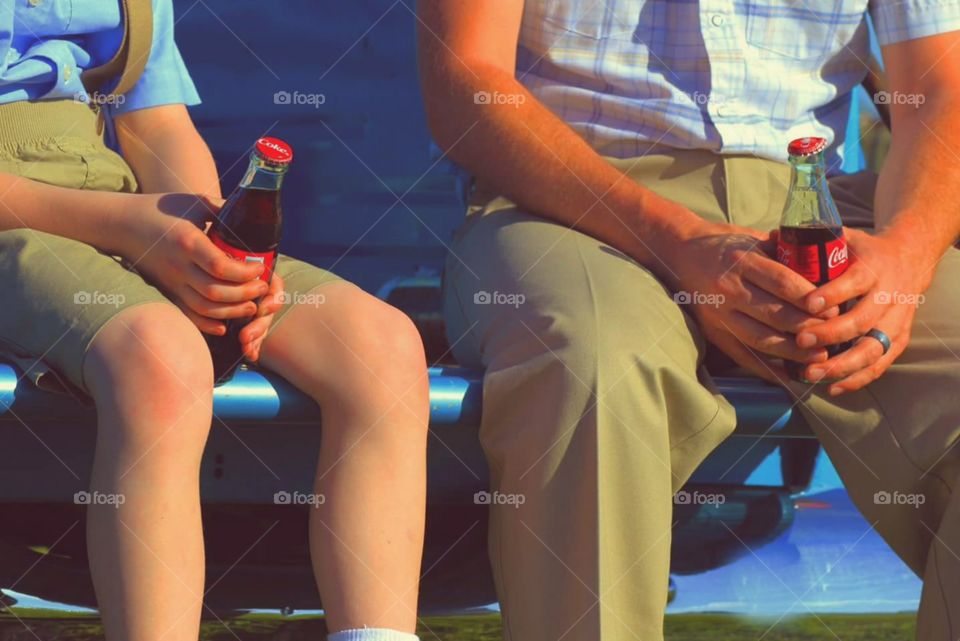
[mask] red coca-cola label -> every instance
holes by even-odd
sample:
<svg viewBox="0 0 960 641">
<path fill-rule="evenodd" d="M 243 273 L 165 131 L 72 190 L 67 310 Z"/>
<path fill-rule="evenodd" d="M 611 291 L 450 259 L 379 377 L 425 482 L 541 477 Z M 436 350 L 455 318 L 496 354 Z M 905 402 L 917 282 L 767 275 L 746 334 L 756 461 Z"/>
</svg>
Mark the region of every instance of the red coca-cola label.
<svg viewBox="0 0 960 641">
<path fill-rule="evenodd" d="M 842 237 L 823 243 L 809 244 L 799 244 L 786 241 L 781 237 L 778 242 L 777 253 L 777 260 L 790 268 L 811 282 L 816 283 L 821 282 L 823 272 L 826 271 L 826 280 L 830 281 L 840 276 L 846 269 L 848 265 L 848 251 L 846 239 Z"/>
<path fill-rule="evenodd" d="M 209 238 L 216 246 L 222 250 L 229 256 L 235 260 L 250 263 L 264 263 L 265 269 L 259 278 L 269 283 L 274 267 L 276 256 L 276 252 L 251 252 L 237 248 L 227 243 L 215 230 L 211 230 L 209 234 Z"/>
<path fill-rule="evenodd" d="M 840 238 L 826 244 L 825 249 L 827 257 L 827 263 L 828 279 L 832 280 L 840 276 L 848 268 L 848 246 L 845 238 Z"/>
</svg>

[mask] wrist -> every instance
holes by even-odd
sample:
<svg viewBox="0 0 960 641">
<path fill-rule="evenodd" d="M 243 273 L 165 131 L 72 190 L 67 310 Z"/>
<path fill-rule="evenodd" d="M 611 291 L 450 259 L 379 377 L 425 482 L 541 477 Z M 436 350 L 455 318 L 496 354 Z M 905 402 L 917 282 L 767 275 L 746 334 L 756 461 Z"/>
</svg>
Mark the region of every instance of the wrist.
<svg viewBox="0 0 960 641">
<path fill-rule="evenodd" d="M 152 223 L 156 209 L 151 196 L 140 194 L 117 194 L 123 198 L 115 209 L 110 225 L 110 231 L 116 240 L 115 253 L 120 256 L 131 261 L 137 261 L 150 248 L 146 240 L 149 235 L 146 230 Z"/>
<path fill-rule="evenodd" d="M 648 256 L 641 262 L 663 282 L 672 288 L 681 287 L 675 269 L 683 260 L 683 255 L 689 246 L 692 239 L 709 234 L 714 224 L 704 219 L 676 203 L 665 201 L 655 206 L 645 209 L 646 218 L 645 233 L 641 236 Z"/>
</svg>

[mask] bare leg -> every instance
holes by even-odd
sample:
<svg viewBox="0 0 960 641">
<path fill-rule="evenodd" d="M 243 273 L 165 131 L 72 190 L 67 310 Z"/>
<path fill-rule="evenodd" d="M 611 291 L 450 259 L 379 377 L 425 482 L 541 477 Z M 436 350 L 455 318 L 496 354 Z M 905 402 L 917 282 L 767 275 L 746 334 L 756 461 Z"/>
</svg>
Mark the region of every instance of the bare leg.
<svg viewBox="0 0 960 641">
<path fill-rule="evenodd" d="M 208 352 L 199 332 L 173 305 L 146 304 L 126 310 L 110 321 L 96 337 L 84 365 L 84 375 L 96 403 L 98 418 L 97 445 L 90 491 L 122 498 L 122 505 L 89 505 L 87 520 L 88 545 L 92 575 L 106 633 L 109 641 L 197 641 L 204 583 L 204 559 L 199 500 L 199 464 L 211 422 L 212 402 L 212 368 Z"/>
<path fill-rule="evenodd" d="M 312 511 L 310 521 L 312 561 L 331 632 L 361 627 L 384 628 L 414 632 L 423 538 L 425 501 L 425 454 L 429 406 L 424 354 L 417 330 L 405 315 L 346 282 L 323 286 L 324 304 L 296 306 L 265 340 L 261 356 L 264 366 L 278 373 L 319 402 L 323 414 L 322 439 L 315 489 L 326 501 Z"/>
</svg>

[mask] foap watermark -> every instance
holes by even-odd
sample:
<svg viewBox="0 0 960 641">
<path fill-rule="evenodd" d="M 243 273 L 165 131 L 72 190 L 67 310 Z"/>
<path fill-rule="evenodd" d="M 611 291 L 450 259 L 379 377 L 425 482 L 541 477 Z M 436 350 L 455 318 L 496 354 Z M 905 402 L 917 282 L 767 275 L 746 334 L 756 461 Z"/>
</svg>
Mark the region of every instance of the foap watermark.
<svg viewBox="0 0 960 641">
<path fill-rule="evenodd" d="M 693 103 L 699 106 L 703 106 L 708 104 L 712 104 L 716 105 L 725 103 L 729 100 L 726 96 L 712 92 L 701 92 L 699 90 L 687 95 Z"/>
<path fill-rule="evenodd" d="M 325 495 L 321 494 L 305 493 L 297 491 L 292 492 L 284 491 L 279 491 L 274 494 L 274 504 L 279 505 L 309 505 L 315 507 L 322 505 L 326 502 Z"/>
<path fill-rule="evenodd" d="M 126 502 L 125 495 L 121 494 L 116 494 L 102 493 L 98 491 L 90 492 L 84 491 L 80 491 L 74 494 L 74 503 L 78 505 L 109 505 L 118 508 Z"/>
<path fill-rule="evenodd" d="M 696 291 L 692 292 L 683 291 L 679 291 L 673 294 L 673 301 L 679 305 L 708 305 L 718 307 L 724 304 L 725 298 L 724 294 L 714 293 L 705 293 Z"/>
<path fill-rule="evenodd" d="M 906 305 L 919 306 L 925 302 L 925 296 L 922 294 L 913 294 L 896 291 L 882 291 L 874 293 L 874 303 L 881 305 L 893 304 L 896 305 Z"/>
<path fill-rule="evenodd" d="M 884 91 L 878 91 L 873 96 L 873 100 L 875 104 L 882 105 L 911 105 L 918 109 L 926 100 L 924 93 L 908 93 L 896 91 L 892 92 Z"/>
<path fill-rule="evenodd" d="M 276 298 L 278 303 L 283 304 L 305 305 L 318 307 L 326 302 L 325 295 L 321 293 L 313 292 L 303 293 L 282 291 Z"/>
<path fill-rule="evenodd" d="M 879 491 L 874 494 L 874 503 L 877 505 L 895 505 L 893 506 L 906 505 L 918 508 L 926 502 L 925 494 L 919 493 L 904 493 L 897 491 L 892 492 L 884 491 Z"/>
<path fill-rule="evenodd" d="M 81 305 L 108 305 L 116 308 L 125 303 L 125 295 L 117 293 L 105 293 L 97 291 L 92 292 L 82 291 L 74 292 L 74 304 Z"/>
<path fill-rule="evenodd" d="M 525 303 L 525 295 L 521 293 L 505 293 L 497 291 L 491 292 L 482 290 L 474 293 L 474 303 L 478 305 L 507 305 L 517 308 Z"/>
<path fill-rule="evenodd" d="M 525 494 L 519 494 L 502 493 L 498 491 L 491 492 L 485 491 L 479 491 L 474 494 L 474 503 L 477 505 L 509 505 L 518 508 L 525 503 Z"/>
<path fill-rule="evenodd" d="M 123 94 L 104 93 L 97 91 L 91 92 L 76 92 L 74 95 L 74 100 L 86 104 L 96 105 L 101 107 L 110 105 L 115 106 L 120 106 L 124 104 L 127 97 Z"/>
<path fill-rule="evenodd" d="M 509 105 L 518 108 L 526 102 L 526 96 L 521 93 L 508 93 L 479 91 L 474 93 L 474 103 L 478 105 Z"/>
<path fill-rule="evenodd" d="M 689 492 L 685 490 L 680 490 L 674 496 L 674 503 L 678 505 L 712 505 L 716 506 L 723 505 L 726 500 L 725 495 L 720 493 L 705 493 L 698 491 Z"/>
<path fill-rule="evenodd" d="M 273 99 L 274 105 L 309 105 L 318 108 L 326 102 L 325 94 L 321 93 L 308 93 L 297 91 L 290 92 L 282 90 L 274 93 Z"/>
</svg>

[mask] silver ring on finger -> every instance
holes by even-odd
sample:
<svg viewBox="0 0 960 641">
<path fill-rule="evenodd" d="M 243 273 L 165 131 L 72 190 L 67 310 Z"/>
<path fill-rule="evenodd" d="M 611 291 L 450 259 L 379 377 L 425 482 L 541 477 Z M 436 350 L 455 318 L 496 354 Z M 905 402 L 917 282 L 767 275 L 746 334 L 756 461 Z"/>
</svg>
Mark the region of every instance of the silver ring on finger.
<svg viewBox="0 0 960 641">
<path fill-rule="evenodd" d="M 891 349 L 891 340 L 888 335 L 879 329 L 873 328 L 866 333 L 863 337 L 869 337 L 878 341 L 882 345 L 884 355 Z"/>
</svg>

